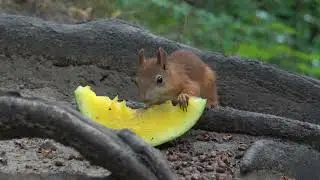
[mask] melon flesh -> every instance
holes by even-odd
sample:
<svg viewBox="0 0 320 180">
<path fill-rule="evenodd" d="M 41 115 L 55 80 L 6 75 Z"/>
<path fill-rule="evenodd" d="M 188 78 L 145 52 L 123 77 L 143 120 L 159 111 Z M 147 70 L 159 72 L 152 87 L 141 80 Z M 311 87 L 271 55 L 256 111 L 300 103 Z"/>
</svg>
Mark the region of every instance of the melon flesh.
<svg viewBox="0 0 320 180">
<path fill-rule="evenodd" d="M 127 106 L 125 101 L 118 102 L 118 97 L 116 96 L 113 100 L 106 96 L 97 96 L 94 91 L 91 90 L 90 86 L 84 86 L 86 87 L 78 86 L 74 92 L 77 105 L 81 113 L 96 122 L 106 127 L 114 129 L 120 129 L 127 128 L 131 130 L 144 140 L 154 146 L 162 144 L 177 138 L 185 133 L 192 128 L 199 119 L 205 108 L 207 100 L 199 97 L 190 97 L 187 112 L 182 110 L 179 106 L 173 106 L 170 100 L 162 104 L 153 106 L 149 108 L 133 109 Z"/>
</svg>

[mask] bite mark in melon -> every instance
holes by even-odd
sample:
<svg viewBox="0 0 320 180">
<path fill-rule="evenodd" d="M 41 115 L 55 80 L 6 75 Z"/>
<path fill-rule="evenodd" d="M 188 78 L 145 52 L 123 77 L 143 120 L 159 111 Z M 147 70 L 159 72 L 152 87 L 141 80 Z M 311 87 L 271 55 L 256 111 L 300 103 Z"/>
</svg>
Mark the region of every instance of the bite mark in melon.
<svg viewBox="0 0 320 180">
<path fill-rule="evenodd" d="M 113 100 L 106 96 L 97 96 L 95 92 L 91 90 L 90 86 L 84 86 L 86 87 L 78 86 L 74 92 L 77 105 L 81 113 L 96 122 L 106 127 L 113 129 L 120 129 L 127 128 L 131 130 L 144 140 L 154 146 L 162 144 L 175 139 L 182 135 L 192 128 L 199 119 L 205 108 L 207 100 L 199 97 L 190 97 L 187 112 L 182 110 L 179 106 L 173 106 L 170 100 L 162 104 L 153 106 L 149 108 L 133 109 L 127 106 L 125 101 L 118 102 L 118 95 Z"/>
</svg>

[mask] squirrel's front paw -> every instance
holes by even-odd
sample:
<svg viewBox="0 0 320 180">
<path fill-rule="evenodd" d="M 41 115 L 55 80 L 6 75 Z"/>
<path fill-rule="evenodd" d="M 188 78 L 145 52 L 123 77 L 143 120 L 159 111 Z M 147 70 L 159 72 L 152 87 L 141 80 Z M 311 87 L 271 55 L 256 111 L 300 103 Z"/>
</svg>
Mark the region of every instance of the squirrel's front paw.
<svg viewBox="0 0 320 180">
<path fill-rule="evenodd" d="M 189 99 L 189 95 L 184 93 L 182 93 L 178 96 L 177 101 L 180 106 L 180 107 L 183 111 L 187 111 L 187 108 Z"/>
</svg>

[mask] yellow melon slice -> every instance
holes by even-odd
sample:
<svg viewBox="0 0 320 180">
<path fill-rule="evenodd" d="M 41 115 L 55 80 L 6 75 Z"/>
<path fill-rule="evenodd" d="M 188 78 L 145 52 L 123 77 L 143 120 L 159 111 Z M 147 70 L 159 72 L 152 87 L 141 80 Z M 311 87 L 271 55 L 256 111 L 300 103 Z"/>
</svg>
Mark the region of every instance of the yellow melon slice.
<svg viewBox="0 0 320 180">
<path fill-rule="evenodd" d="M 199 119 L 206 105 L 207 100 L 199 97 L 190 97 L 187 111 L 183 111 L 179 106 L 173 106 L 170 100 L 162 104 L 153 106 L 149 108 L 133 109 L 127 106 L 125 101 L 118 102 L 118 95 L 113 100 L 106 96 L 97 96 L 94 91 L 91 90 L 90 86 L 84 86 L 86 87 L 78 86 L 74 92 L 77 105 L 81 113 L 96 122 L 108 128 L 117 129 L 127 128 L 131 130 L 144 140 L 154 146 L 156 146 L 167 142 L 173 140 L 182 135 L 192 128 Z"/>
</svg>

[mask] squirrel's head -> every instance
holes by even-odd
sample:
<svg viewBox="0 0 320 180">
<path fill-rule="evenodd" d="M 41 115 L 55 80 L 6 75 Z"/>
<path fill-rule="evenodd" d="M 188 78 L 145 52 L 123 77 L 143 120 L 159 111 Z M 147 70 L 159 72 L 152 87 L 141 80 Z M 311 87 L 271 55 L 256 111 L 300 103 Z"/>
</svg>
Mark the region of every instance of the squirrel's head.
<svg viewBox="0 0 320 180">
<path fill-rule="evenodd" d="M 158 48 L 156 57 L 152 58 L 146 59 L 144 55 L 144 49 L 139 50 L 138 54 L 139 66 L 138 74 L 137 78 L 136 83 L 138 89 L 140 100 L 147 104 L 158 104 L 163 102 L 167 100 L 166 95 L 168 91 L 168 75 L 167 52 L 161 48 Z"/>
</svg>

